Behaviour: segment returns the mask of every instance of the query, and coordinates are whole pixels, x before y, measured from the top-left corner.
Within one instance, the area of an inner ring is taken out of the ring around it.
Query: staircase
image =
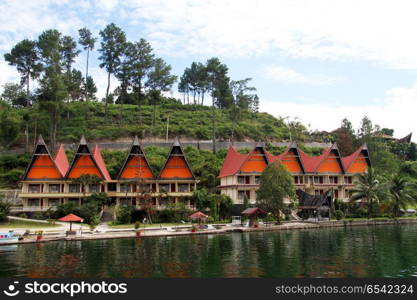
[[[105,206],[102,212],[101,217],[101,221],[102,223],[106,223],[114,220],[114,206]]]

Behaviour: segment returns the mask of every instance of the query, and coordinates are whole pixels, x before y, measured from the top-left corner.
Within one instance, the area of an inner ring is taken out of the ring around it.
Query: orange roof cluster
[[[293,142],[284,152],[278,155],[273,155],[264,149],[264,147],[259,145],[253,150],[246,154],[239,153],[233,146],[229,147],[223,166],[218,177],[232,176],[238,173],[261,173],[268,163],[272,163],[278,160],[287,167],[290,172],[295,173],[360,173],[365,171],[370,164],[369,155],[366,145],[363,145],[350,155],[345,157],[341,157],[336,143],[327,148],[324,148],[322,154],[318,156],[310,156],[297,147]],[[247,168],[249,161],[257,162],[251,168]]]
[[[28,167],[23,177],[24,180],[47,180],[70,179],[77,178],[84,174],[94,175],[105,180],[112,180],[97,144],[91,152],[83,135],[80,141],[72,163],[69,164],[63,145],[61,144],[54,159],[53,159],[42,137],[40,136],[34,151],[31,162]],[[137,137],[135,138],[129,153],[117,177],[120,180],[131,180],[141,178],[150,179],[154,179],[155,177]],[[196,179],[184,155],[183,150],[178,141],[173,144],[164,166],[159,175],[158,178],[163,180],[168,179]]]

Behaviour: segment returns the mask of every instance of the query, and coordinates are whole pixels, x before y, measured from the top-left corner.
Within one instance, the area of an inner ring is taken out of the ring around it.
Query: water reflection
[[[408,277],[417,276],[417,257],[414,253],[417,246],[417,226],[384,226],[272,232],[202,236],[167,237],[155,238],[101,240],[77,242],[58,242],[13,246],[0,246],[0,277],[29,277],[33,278],[62,277],[84,278],[89,277],[179,277],[183,278],[192,277]]]

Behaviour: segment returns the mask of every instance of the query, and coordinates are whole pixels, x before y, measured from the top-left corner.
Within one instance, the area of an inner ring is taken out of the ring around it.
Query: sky
[[[229,73],[233,81],[251,77],[260,99],[260,111],[291,119],[299,119],[312,130],[329,131],[339,127],[342,119],[347,117],[357,129],[362,117],[366,115],[377,125],[394,129],[394,137],[402,137],[414,131],[413,141],[417,142],[417,35],[415,29],[417,25],[417,1],[395,0],[360,1],[354,0],[257,0],[197,0],[193,1],[181,0],[160,1],[156,0],[99,0],[95,1],[77,0],[1,0],[0,5],[0,84],[19,81],[19,76],[14,67],[8,66],[3,57],[16,43],[25,38],[36,39],[42,31],[53,28],[77,38],[79,28],[87,27],[96,35],[109,23],[113,22],[125,31],[129,40],[134,41],[144,38],[150,42],[156,54],[172,66],[174,74],[178,76],[194,61],[204,62],[209,58],[216,56],[229,67]],[[98,95],[104,96],[106,85],[106,74],[98,65],[98,42],[90,60],[90,72],[99,88]],[[85,54],[81,53],[73,67],[85,70]],[[175,86],[170,95],[180,97]],[[111,88],[117,87],[117,81],[113,78]]]

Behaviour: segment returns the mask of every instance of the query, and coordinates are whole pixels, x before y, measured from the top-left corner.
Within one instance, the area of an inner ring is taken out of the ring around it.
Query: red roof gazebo
[[[65,222],[70,222],[70,231],[72,231],[72,222],[83,222],[84,220],[84,219],[77,216],[71,213],[59,219],[58,220],[58,221]]]

